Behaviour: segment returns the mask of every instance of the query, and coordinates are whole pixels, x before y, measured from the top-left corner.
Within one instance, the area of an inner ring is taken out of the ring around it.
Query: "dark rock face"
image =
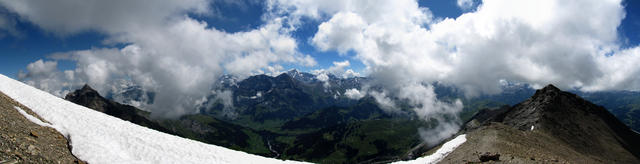
[[[72,102],[95,110],[136,124],[160,131],[167,133],[173,134],[172,132],[164,128],[157,123],[153,121],[148,118],[149,113],[138,109],[132,106],[128,105],[123,105],[113,101],[104,98],[96,91],[87,85],[84,85],[82,88],[73,92],[68,94],[65,99]]]
[[[479,157],[478,157],[481,162],[496,161],[500,161],[500,154],[496,153],[497,154],[492,154],[488,152],[487,153],[479,155]]]
[[[587,101],[576,95],[568,92],[564,92],[552,85],[548,85],[542,89],[538,90],[532,97],[510,108],[503,108],[492,110],[485,109],[479,112],[464,126],[463,131],[465,133],[484,129],[481,127],[488,127],[496,123],[522,131],[526,133],[532,132],[541,133],[559,142],[558,147],[565,146],[574,151],[586,157],[602,160],[601,162],[611,162],[615,161],[620,162],[640,161],[640,134],[633,131],[604,108]],[[556,149],[551,147],[546,148],[547,149]]]

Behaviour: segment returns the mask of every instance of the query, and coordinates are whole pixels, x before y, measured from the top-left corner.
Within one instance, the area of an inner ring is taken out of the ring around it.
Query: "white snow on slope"
[[[440,149],[439,149],[434,153],[428,156],[421,157],[415,160],[409,161],[404,161],[394,162],[394,164],[429,164],[436,163],[443,159],[450,153],[456,149],[459,146],[466,142],[466,134],[462,134],[451,140],[442,145]]]
[[[119,119],[70,102],[7,77],[0,74],[0,91],[13,99],[29,108],[45,120],[51,123],[56,130],[69,137],[72,148],[72,153],[79,158],[93,164],[110,163],[244,163],[300,163],[293,161],[285,161],[253,155],[238,151],[231,150],[223,147],[207,144],[163,133],[125,121]]]
[[[50,124],[46,123],[37,118],[36,117],[29,114],[22,109],[16,106],[14,106],[14,110],[15,109],[26,118],[30,121],[40,126],[47,127],[55,128]]]

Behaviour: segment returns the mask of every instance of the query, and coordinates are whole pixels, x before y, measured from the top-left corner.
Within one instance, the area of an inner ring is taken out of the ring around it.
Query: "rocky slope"
[[[466,124],[461,132],[467,134],[467,141],[443,160],[444,163],[479,162],[482,156],[485,161],[489,157],[494,157],[499,154],[499,162],[536,163],[640,163],[640,134],[633,131],[621,122],[604,108],[587,101],[574,94],[562,91],[550,85],[538,91],[530,98],[523,102],[512,107],[505,107],[491,110],[487,109],[479,112]]]
[[[71,152],[67,139],[53,128],[45,127],[36,124],[30,121],[14,108],[17,107],[36,117],[38,117],[31,110],[16,102],[0,92],[0,163],[6,164],[25,163],[84,163],[76,158]]]

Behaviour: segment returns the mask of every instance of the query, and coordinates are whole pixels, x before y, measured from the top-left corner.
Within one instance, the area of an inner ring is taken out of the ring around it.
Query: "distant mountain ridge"
[[[283,112],[282,116],[300,116],[308,114],[316,110],[332,106],[340,106],[344,107],[352,105],[358,101],[349,99],[344,94],[347,89],[360,89],[372,79],[365,77],[359,77],[343,78],[327,73],[329,78],[327,83],[329,87],[325,87],[325,82],[318,80],[317,75],[292,69],[277,76],[257,75],[241,80],[237,77],[227,74],[221,76],[212,86],[212,91],[230,91],[234,94],[231,96],[234,111],[240,111],[239,115],[250,115],[257,114],[262,115],[256,120],[244,119],[251,122],[280,119],[278,113]],[[478,110],[484,108],[495,108],[505,105],[514,105],[525,100],[534,94],[535,90],[529,84],[504,82],[500,84],[503,92],[492,95],[482,95],[475,97],[467,98],[462,91],[454,86],[435,83],[433,88],[439,99],[451,99],[462,98],[465,112],[461,113],[462,120],[467,120]],[[613,91],[585,92],[574,90],[569,91],[608,109],[618,118],[635,130],[640,132],[640,92],[634,91]],[[142,107],[153,102],[154,91],[145,91],[140,87],[130,86],[122,91],[107,94],[107,98],[122,103]],[[230,119],[225,117],[224,105],[221,101],[216,99],[216,94],[211,94],[199,109],[204,113],[216,115],[223,119]],[[263,111],[254,107],[275,109],[274,107],[282,108],[295,102],[304,102],[306,101],[311,103],[317,108],[313,109],[292,105],[292,109],[300,107],[301,110],[296,112],[285,109],[274,111]],[[274,93],[269,92],[273,83],[279,80],[289,81],[288,87],[278,86],[280,92]],[[293,100],[284,104],[272,103],[283,100],[287,101],[288,95],[301,95],[303,99]],[[260,89],[253,85],[264,85]],[[289,75],[290,79],[281,75]]]

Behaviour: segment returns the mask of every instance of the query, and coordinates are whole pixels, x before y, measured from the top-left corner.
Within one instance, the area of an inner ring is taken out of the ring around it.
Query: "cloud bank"
[[[544,0],[539,2],[488,0],[482,2],[474,12],[466,13],[457,18],[447,18],[440,21],[432,20],[432,15],[428,9],[419,7],[416,1],[349,1],[312,3],[304,1],[275,1],[284,11],[294,7],[293,16],[315,18],[325,15],[327,20],[319,25],[319,29],[312,39],[313,44],[321,50],[335,50],[339,52],[356,51],[356,57],[364,63],[372,76],[391,77],[386,79],[396,79],[393,74],[400,72],[414,81],[430,82],[439,81],[453,84],[463,87],[469,94],[486,93],[496,93],[500,91],[498,80],[504,79],[541,85],[553,83],[565,88],[581,88],[585,90],[624,89],[638,90],[640,84],[628,85],[637,80],[631,76],[616,76],[615,74],[632,75],[638,68],[634,66],[625,65],[627,69],[614,70],[608,67],[621,64],[617,58],[623,58],[634,61],[639,57],[631,52],[636,48],[622,49],[618,43],[617,28],[626,14],[620,0],[597,1],[564,1]]]
[[[303,66],[313,66],[317,63],[312,57],[298,52],[296,41],[284,30],[281,19],[270,19],[264,24],[256,29],[234,33],[229,33],[208,27],[207,23],[190,18],[187,14],[207,14],[210,1],[200,0],[156,2],[138,1],[86,1],[80,2],[68,0],[46,3],[29,0],[25,1],[0,1],[1,5],[25,19],[54,34],[64,36],[91,30],[107,34],[106,44],[124,44],[124,48],[96,48],[56,54],[53,58],[76,61],[76,70],[57,71],[55,61],[38,61],[30,65],[20,79],[51,91],[57,90],[59,96],[63,96],[65,91],[60,91],[79,85],[75,83],[61,83],[66,82],[88,83],[102,93],[108,92],[122,79],[129,80],[147,90],[156,92],[155,102],[151,108],[157,116],[173,117],[196,112],[194,104],[207,95],[214,81],[224,72],[243,77],[262,72],[277,63],[297,63]]]

